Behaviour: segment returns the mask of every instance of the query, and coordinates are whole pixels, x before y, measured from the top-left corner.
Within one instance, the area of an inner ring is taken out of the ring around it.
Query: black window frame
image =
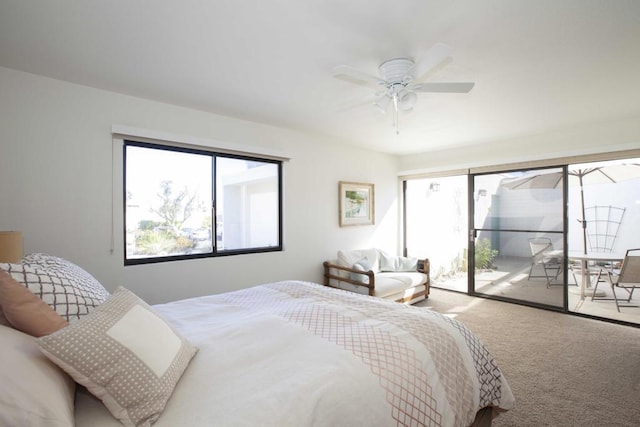
[[[283,251],[283,162],[280,160],[251,155],[221,152],[214,149],[187,147],[125,139],[123,143],[123,255],[125,266],[207,258]],[[127,258],[127,150],[130,146],[177,152],[203,155],[211,157],[212,165],[212,173],[211,180],[213,204],[212,208],[212,248],[211,252],[137,258]],[[226,158],[275,164],[277,168],[278,178],[278,192],[277,245],[271,246],[242,249],[218,249],[217,240],[216,202],[217,198],[216,179],[216,162],[217,158]]]

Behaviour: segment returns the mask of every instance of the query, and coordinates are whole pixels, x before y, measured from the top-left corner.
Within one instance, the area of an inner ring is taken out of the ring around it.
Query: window
[[[216,256],[282,250],[282,232],[281,161],[131,141],[125,141],[124,149],[125,265]]]

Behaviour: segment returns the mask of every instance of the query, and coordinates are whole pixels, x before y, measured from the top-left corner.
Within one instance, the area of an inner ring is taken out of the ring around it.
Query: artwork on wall
[[[375,203],[374,194],[374,184],[339,181],[339,192],[340,226],[363,225],[367,225],[374,224],[374,207]]]

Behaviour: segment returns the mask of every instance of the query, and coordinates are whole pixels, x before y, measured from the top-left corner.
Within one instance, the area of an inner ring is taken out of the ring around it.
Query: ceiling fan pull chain
[[[398,135],[399,134],[398,115],[398,99],[397,94],[395,91],[393,94],[393,124],[396,130],[396,134]]]

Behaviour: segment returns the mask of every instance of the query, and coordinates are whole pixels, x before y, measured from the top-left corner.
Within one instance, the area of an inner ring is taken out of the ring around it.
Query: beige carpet
[[[455,317],[477,334],[493,354],[511,387],[516,399],[516,408],[499,416],[494,422],[493,426],[640,426],[640,328],[619,325],[507,303],[472,297],[443,290],[433,289],[430,298],[418,304]]]

